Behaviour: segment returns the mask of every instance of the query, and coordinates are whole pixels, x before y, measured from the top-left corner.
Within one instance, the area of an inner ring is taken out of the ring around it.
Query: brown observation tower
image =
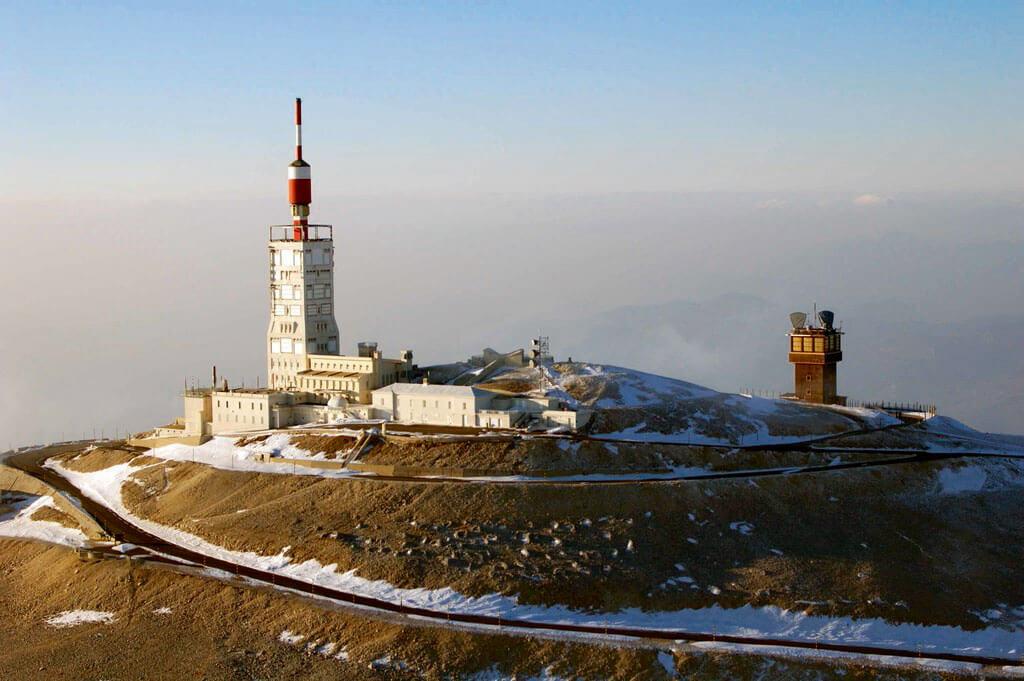
[[[824,309],[817,315],[820,326],[808,325],[806,313],[798,312],[790,315],[792,329],[789,334],[789,361],[795,365],[793,398],[813,403],[845,405],[847,397],[837,394],[837,363],[842,360],[841,338],[844,333],[833,326],[834,313]]]

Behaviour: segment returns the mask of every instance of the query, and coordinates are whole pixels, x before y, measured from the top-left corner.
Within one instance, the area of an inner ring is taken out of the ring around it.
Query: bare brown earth
[[[325,454],[325,458],[332,459],[336,458],[338,454],[348,452],[356,441],[355,437],[340,435],[323,435],[305,434],[303,435],[293,435],[291,440],[296,446],[313,454]]]
[[[54,522],[69,528],[76,528],[81,529],[79,523],[69,515],[53,507],[44,506],[34,511],[30,518],[32,520]]]
[[[620,432],[634,427],[638,433],[657,433],[667,436],[690,429],[696,429],[706,436],[741,444],[759,431],[753,423],[737,418],[737,407],[719,396],[712,398],[693,398],[678,402],[668,401],[664,404],[640,407],[621,407],[596,410],[587,427],[588,432],[596,434]],[[812,407],[782,404],[777,413],[759,416],[766,426],[769,435],[777,437],[806,437],[844,433],[862,427],[861,422],[821,408],[811,417]]]
[[[4,612],[3,644],[0,648],[0,678],[9,679],[346,679],[466,679],[483,672],[487,678],[539,676],[545,672],[557,678],[658,680],[669,677],[657,659],[657,649],[626,645],[603,645],[462,631],[375,618],[262,589],[173,572],[165,568],[115,561],[79,562],[72,551],[28,542],[0,540],[0,611]],[[685,650],[674,652],[675,671],[688,679],[792,679],[800,681],[843,679],[903,679],[914,681],[954,677],[929,672],[879,669],[855,664],[837,668],[820,664]],[[56,630],[43,621],[64,611],[78,609],[112,612],[117,619],[111,624],[87,624]],[[314,648],[330,642],[349,656],[347,661],[315,652]],[[297,644],[282,643],[278,638],[285,629],[304,638]],[[154,612],[165,607],[170,614]]]
[[[560,604],[596,610],[635,607],[669,610],[707,606],[773,605],[825,615],[883,618],[898,622],[959,625],[971,630],[984,625],[976,614],[1001,604],[1019,605],[1024,572],[1019,559],[1019,530],[1024,518],[1018,487],[948,496],[937,495],[936,473],[944,466],[960,465],[939,462],[771,478],[596,486],[573,484],[537,485],[433,484],[327,479],[217,470],[200,465],[179,462],[142,469],[123,491],[126,504],[138,515],[192,532],[222,546],[273,555],[290,545],[296,561],[312,558],[404,587],[452,587],[471,596],[495,592],[518,596],[523,603]],[[988,462],[992,477],[1020,475],[1010,463]]]
[[[829,441],[828,445],[832,447],[851,447],[899,449],[925,449],[930,446],[951,451],[973,451],[986,448],[985,443],[963,438],[954,437],[937,432],[930,431],[925,424],[920,423],[897,429],[870,433],[862,433],[841,436]]]
[[[261,435],[247,436],[243,436],[236,441],[237,446],[242,447],[253,444],[257,444],[265,442],[270,436],[269,434],[259,434]]]
[[[832,453],[763,450],[748,452],[705,447],[651,444],[607,443],[591,440],[572,441],[563,439],[525,438],[476,438],[452,441],[443,441],[389,436],[385,442],[375,445],[359,459],[367,463],[418,466],[478,468],[511,475],[550,472],[574,472],[594,474],[616,472],[666,472],[677,466],[723,471],[760,468],[817,465],[827,463],[838,456]],[[878,454],[843,453],[842,460],[847,461],[883,458]]]
[[[523,379],[497,379],[477,384],[478,387],[491,390],[520,394],[529,392],[536,389],[538,386],[536,382]]]
[[[60,457],[63,465],[72,470],[79,472],[95,472],[116,465],[130,462],[138,456],[138,452],[132,450],[115,447],[98,447],[91,450],[85,455],[78,455],[72,451]]]

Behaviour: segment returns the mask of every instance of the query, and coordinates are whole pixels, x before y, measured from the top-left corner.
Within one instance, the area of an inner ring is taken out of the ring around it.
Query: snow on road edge
[[[338,574],[336,564],[323,565],[314,559],[293,564],[286,547],[275,557],[229,550],[191,534],[141,518],[129,512],[122,503],[120,490],[124,481],[143,468],[133,468],[127,463],[90,473],[78,473],[50,460],[46,465],[64,476],[87,496],[105,505],[153,535],[212,557],[302,580],[309,583],[392,602],[444,612],[484,615],[560,624],[577,624],[694,631],[714,631],[720,634],[866,645],[939,652],[953,652],[997,656],[1020,656],[1024,651],[1024,639],[1020,628],[1010,630],[992,627],[970,632],[958,627],[934,625],[894,624],[878,619],[833,618],[810,615],[773,606],[726,609],[717,606],[668,612],[649,612],[634,608],[598,615],[577,611],[561,606],[521,606],[515,597],[492,594],[471,598],[452,589],[399,588],[387,582],[359,577],[354,570]]]
[[[88,540],[87,536],[78,528],[70,528],[53,521],[32,520],[31,516],[38,510],[45,507],[56,508],[53,498],[49,496],[41,496],[27,504],[23,502],[21,506],[14,505],[18,512],[11,518],[0,522],[0,537],[42,540],[51,543],[73,547],[84,546]]]

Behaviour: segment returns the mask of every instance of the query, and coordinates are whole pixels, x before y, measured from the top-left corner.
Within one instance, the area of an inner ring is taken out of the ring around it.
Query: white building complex
[[[576,428],[577,412],[559,408],[558,400],[554,398],[515,395],[471,386],[395,383],[373,391],[371,414],[375,417],[390,421],[466,427],[512,428],[529,424],[547,427],[565,426]]]
[[[184,394],[184,417],[154,431],[150,440],[174,439],[197,442],[217,434],[273,429],[308,423],[328,423],[351,419],[371,419],[452,426],[510,428],[532,425],[576,427],[576,412],[561,408],[557,400],[500,393],[470,386],[414,383],[419,374],[411,350],[402,350],[396,359],[384,358],[376,342],[359,342],[356,356],[340,355],[341,338],[333,307],[335,251],[332,226],[308,224],[311,195],[310,167],[302,158],[301,133],[301,100],[296,100],[296,159],[289,167],[289,197],[293,219],[292,224],[269,227],[269,324],[266,337],[268,387],[262,388],[231,388],[225,379],[219,385],[215,367],[210,388],[187,388]],[[486,356],[493,368],[516,359],[522,363],[522,352],[499,355],[490,351],[495,357]]]

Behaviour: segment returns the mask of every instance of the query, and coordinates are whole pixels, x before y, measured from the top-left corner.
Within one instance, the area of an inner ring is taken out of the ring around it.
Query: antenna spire
[[[296,160],[302,160],[302,152],[301,111],[301,98],[296,98],[295,103],[295,117],[296,139]]]
[[[309,164],[302,159],[301,106],[301,98],[296,98],[295,103],[296,158],[288,167],[288,195],[293,221],[293,239],[297,241],[305,241],[308,237],[308,221],[311,199],[311,180]]]

